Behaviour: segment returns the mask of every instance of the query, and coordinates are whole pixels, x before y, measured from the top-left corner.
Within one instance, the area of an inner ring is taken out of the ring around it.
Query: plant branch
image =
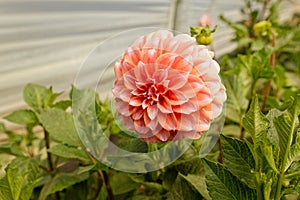
[[[47,159],[49,167],[49,170],[52,174],[54,171],[54,166],[52,161],[52,157],[50,152],[48,152],[48,150],[50,147],[50,139],[49,134],[44,128],[44,137],[45,143],[47,154]],[[54,195],[56,199],[56,200],[60,200],[61,199],[59,193],[60,192],[56,192]]]
[[[263,113],[266,106],[268,97],[270,93],[272,81],[272,79],[270,79],[267,84],[266,90],[265,91],[263,103],[261,107],[261,110]],[[270,60],[270,64],[273,70],[274,70],[275,64],[276,55],[274,51],[271,55]],[[276,43],[276,38],[274,30],[272,32],[272,37],[271,46],[274,47],[275,47]]]
[[[50,143],[49,134],[45,129],[44,132],[44,137],[45,143],[47,154],[47,159],[49,167],[49,171],[53,172],[52,171],[54,170],[53,165],[51,154],[52,153],[48,152],[49,147],[50,149]]]
[[[113,194],[112,187],[111,189],[109,178],[106,172],[107,171],[97,170],[97,173],[98,175],[102,180],[104,184],[108,194],[109,198],[109,200],[113,200],[115,199]],[[96,160],[87,152],[85,148],[84,148],[86,152],[93,164],[97,164]]]

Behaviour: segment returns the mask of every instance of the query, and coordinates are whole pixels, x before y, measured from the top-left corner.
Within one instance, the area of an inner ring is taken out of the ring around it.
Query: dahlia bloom
[[[213,119],[220,115],[226,96],[225,88],[218,74],[220,69],[218,63],[212,59],[213,53],[207,50],[205,46],[196,44],[195,39],[186,34],[182,34],[175,36],[169,31],[158,31],[138,38],[125,52],[118,63],[116,62],[114,68],[116,79],[112,91],[115,98],[115,103],[118,116],[123,124],[129,129],[135,131],[142,140],[149,142],[163,142],[173,140],[178,140],[185,138],[198,139],[204,132],[208,130]]]

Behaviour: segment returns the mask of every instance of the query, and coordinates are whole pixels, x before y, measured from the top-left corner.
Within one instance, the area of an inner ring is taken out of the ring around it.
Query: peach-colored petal
[[[158,111],[157,105],[152,105],[154,106],[149,106],[147,109],[147,113],[150,119],[153,120],[156,118]]]
[[[175,139],[189,138],[196,139],[209,129],[211,121],[221,113],[224,101],[226,100],[226,91],[218,74],[220,70],[218,63],[213,60],[213,52],[207,50],[205,46],[196,44],[195,39],[185,34],[182,34],[174,37],[172,33],[168,31],[157,31],[141,37],[136,40],[125,52],[119,61],[115,64],[114,68],[116,79],[112,92],[115,97],[116,108],[119,118],[124,125],[131,130],[135,130],[142,140],[149,142],[163,142]]]

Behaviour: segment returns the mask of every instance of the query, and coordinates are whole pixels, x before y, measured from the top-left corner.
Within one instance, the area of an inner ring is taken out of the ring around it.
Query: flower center
[[[160,96],[166,92],[166,87],[161,84],[156,84],[154,80],[150,80],[145,83],[138,82],[136,83],[137,87],[137,89],[131,93],[143,99],[142,102],[142,108],[144,109],[148,107],[149,106],[155,105],[159,100]]]

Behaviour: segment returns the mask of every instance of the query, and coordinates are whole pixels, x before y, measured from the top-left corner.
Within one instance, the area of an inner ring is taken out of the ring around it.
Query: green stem
[[[282,173],[280,173],[277,184],[276,189],[275,200],[280,200],[281,196],[281,191],[282,185],[284,178],[284,172]]]

